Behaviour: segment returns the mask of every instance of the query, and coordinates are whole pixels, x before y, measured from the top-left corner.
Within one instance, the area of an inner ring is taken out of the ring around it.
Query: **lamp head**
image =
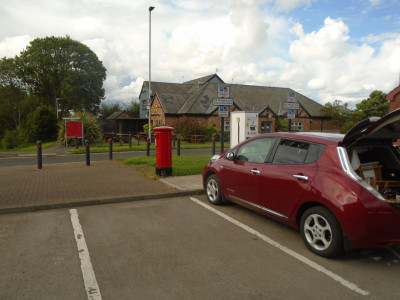
[[[154,10],[155,7],[151,6],[149,8],[150,13],[152,10]]]

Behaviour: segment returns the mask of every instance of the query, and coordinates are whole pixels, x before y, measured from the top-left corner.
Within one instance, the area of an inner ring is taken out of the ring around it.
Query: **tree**
[[[140,105],[138,101],[136,100],[131,100],[129,104],[129,105],[126,106],[125,109],[133,118],[139,118],[140,116]]]
[[[348,131],[356,122],[354,119],[353,111],[352,110],[348,108],[349,103],[346,102],[342,104],[342,101],[338,100],[336,100],[332,103],[328,102],[322,108],[322,112],[327,116],[331,117],[331,121],[340,126],[342,134]]]
[[[101,62],[93,51],[85,45],[66,36],[65,38],[61,37],[54,37],[38,38],[30,42],[30,45],[17,57],[18,71],[18,75],[25,84],[30,92],[42,98],[43,105],[56,106],[56,98],[62,98],[59,102],[59,106],[61,110],[60,116],[68,114],[70,110],[97,112],[101,101],[104,97],[103,81],[106,79],[106,70]]]
[[[0,137],[5,130],[14,130],[21,125],[21,119],[23,111],[23,104],[26,94],[24,91],[23,85],[17,76],[15,71],[16,69],[16,63],[15,59],[2,58],[0,61]]]
[[[363,100],[358,104],[356,106],[356,110],[360,116],[360,120],[371,117],[381,117],[385,115],[389,112],[389,103],[386,99],[386,94],[380,91],[376,90],[370,94],[369,98]]]
[[[119,102],[112,102],[106,101],[101,103],[98,113],[98,119],[100,122],[100,123],[105,121],[109,116],[115,112],[124,110]]]

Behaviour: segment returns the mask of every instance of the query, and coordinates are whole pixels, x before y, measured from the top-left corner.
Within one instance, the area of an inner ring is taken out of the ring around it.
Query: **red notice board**
[[[69,137],[74,137],[83,138],[83,122],[81,121],[67,121],[66,124],[66,136]]]

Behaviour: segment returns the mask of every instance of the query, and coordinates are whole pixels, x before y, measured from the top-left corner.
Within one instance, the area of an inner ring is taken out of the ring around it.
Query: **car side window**
[[[312,162],[310,161],[305,162],[308,157],[309,149],[313,149],[312,154],[315,150],[314,146],[306,142],[286,139],[283,139],[279,144],[274,157],[272,163],[277,164],[301,164],[308,163]],[[318,156],[310,156],[310,160],[317,157]],[[315,154],[318,155],[318,150]]]
[[[275,138],[271,137],[266,138],[259,138],[246,143],[239,148],[236,154],[236,160],[243,161],[255,163],[264,163],[270,150],[274,144]]]

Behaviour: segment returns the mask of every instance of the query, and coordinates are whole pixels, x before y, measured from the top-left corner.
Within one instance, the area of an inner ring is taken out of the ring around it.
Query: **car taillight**
[[[338,155],[343,171],[351,178],[358,183],[372,194],[378,199],[386,202],[386,200],[382,195],[363,179],[355,172],[351,166],[346,150],[342,147],[337,147],[337,151]]]

